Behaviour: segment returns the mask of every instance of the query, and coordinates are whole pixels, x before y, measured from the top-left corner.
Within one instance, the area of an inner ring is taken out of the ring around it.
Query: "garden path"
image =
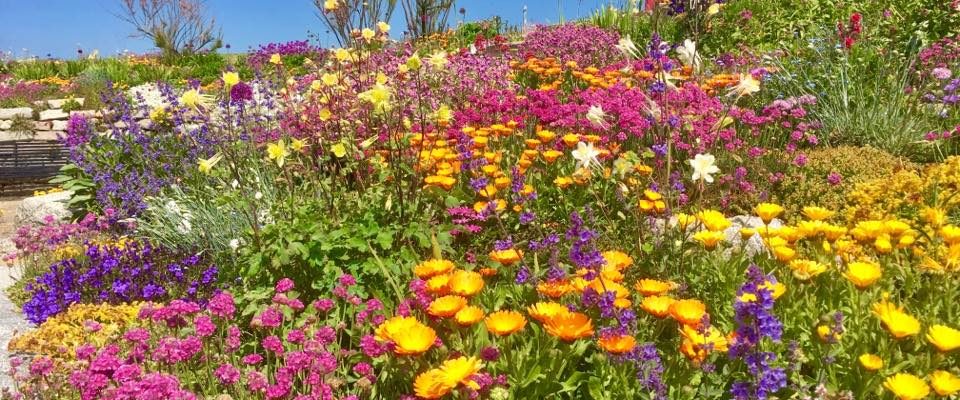
[[[10,355],[7,350],[8,343],[15,334],[29,328],[29,324],[24,318],[19,309],[7,299],[6,290],[15,280],[18,275],[18,269],[0,266],[0,388],[13,388],[13,383],[7,374],[10,365],[9,360]],[[12,250],[13,246],[9,239],[16,229],[14,220],[17,208],[22,198],[0,198],[0,257]]]

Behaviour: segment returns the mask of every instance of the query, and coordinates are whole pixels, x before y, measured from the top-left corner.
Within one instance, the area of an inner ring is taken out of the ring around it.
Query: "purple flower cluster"
[[[121,244],[102,245],[86,243],[84,255],[59,261],[51,265],[48,271],[24,287],[31,298],[23,305],[23,312],[31,323],[38,324],[68,308],[70,304],[79,302],[96,303],[114,303],[144,300],[149,301],[165,301],[175,298],[186,298],[200,301],[206,299],[214,290],[217,283],[218,270],[216,266],[204,264],[198,255],[194,255],[181,259],[162,249],[157,248],[146,242],[131,241]]]
[[[536,57],[540,58],[553,57],[562,62],[573,61],[582,67],[591,66],[605,66],[623,57],[615,47],[620,38],[616,32],[606,30],[592,25],[571,23],[554,26],[537,26],[535,30],[528,34],[518,49],[518,58],[523,61],[530,57]]]
[[[174,130],[165,134],[157,134],[141,127],[140,118],[149,115],[151,111],[142,96],[135,100],[137,106],[128,101],[124,93],[115,90],[110,85],[102,95],[106,108],[104,122],[111,128],[107,135],[96,134],[92,126],[81,116],[72,116],[65,135],[62,140],[69,150],[71,162],[76,165],[93,180],[96,188],[96,200],[103,207],[115,207],[121,216],[137,215],[146,208],[145,197],[155,194],[172,183],[190,179],[199,176],[196,166],[196,159],[210,156],[215,141],[207,120],[194,114],[187,108],[179,106],[179,97],[172,86],[159,83],[158,88],[165,104],[164,109],[168,117],[164,124],[152,123],[151,130]]]
[[[260,68],[269,62],[272,55],[277,54],[284,56],[301,56],[310,58],[317,62],[324,53],[322,48],[312,45],[305,39],[300,41],[291,41],[280,43],[260,44],[257,49],[248,52],[247,62],[252,66],[256,68]]]
[[[774,305],[773,291],[768,286],[776,284],[776,279],[771,275],[765,275],[757,265],[751,265],[747,271],[747,280],[739,290],[734,304],[736,328],[735,335],[728,352],[729,357],[734,360],[739,359],[746,365],[749,375],[748,379],[736,381],[731,388],[731,393],[734,398],[740,400],[766,399],[787,385],[787,378],[784,368],[774,366],[778,356],[772,352],[762,351],[760,345],[762,340],[766,339],[776,342],[780,341],[783,328],[782,324],[772,312]]]

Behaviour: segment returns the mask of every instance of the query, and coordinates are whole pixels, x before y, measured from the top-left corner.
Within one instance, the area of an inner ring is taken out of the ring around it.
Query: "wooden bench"
[[[29,183],[45,182],[57,175],[60,168],[68,162],[69,152],[62,143],[56,140],[11,140],[7,141],[0,141],[0,188],[11,185]]]

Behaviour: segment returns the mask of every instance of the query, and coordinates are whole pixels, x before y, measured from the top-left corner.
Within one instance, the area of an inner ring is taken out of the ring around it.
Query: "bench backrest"
[[[36,178],[51,177],[55,175],[61,166],[65,165],[68,161],[68,151],[63,144],[55,140],[14,140],[10,141],[0,141],[0,178]]]

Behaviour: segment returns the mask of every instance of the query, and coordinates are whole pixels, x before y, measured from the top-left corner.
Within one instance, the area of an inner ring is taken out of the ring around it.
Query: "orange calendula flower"
[[[712,250],[716,248],[720,242],[721,242],[725,239],[725,235],[723,231],[719,231],[704,230],[695,233],[692,237],[695,240],[699,242],[703,245],[705,249]]]
[[[878,280],[882,275],[882,271],[880,265],[873,262],[863,261],[855,261],[857,262],[852,262],[847,265],[847,270],[843,275],[859,289],[864,289],[870,286]]]
[[[883,360],[879,356],[872,354],[865,353],[858,357],[858,360],[863,368],[871,372],[879,370],[883,367]]]
[[[480,273],[472,271],[458,270],[451,274],[448,284],[449,289],[451,293],[462,296],[472,296],[476,294],[484,287],[485,283]]]
[[[960,330],[954,329],[944,325],[937,324],[930,327],[928,330],[926,337],[927,341],[937,348],[941,352],[948,352],[960,348]]]
[[[936,393],[940,396],[944,397],[951,396],[960,391],[960,378],[947,371],[941,370],[935,370],[929,377],[931,385]]]
[[[598,344],[600,348],[612,354],[622,354],[627,353],[634,349],[637,343],[635,337],[628,335],[609,335],[601,337],[598,341]]]
[[[450,275],[446,274],[430,277],[426,282],[426,289],[428,293],[435,295],[443,295],[447,294],[449,290],[448,286]]]
[[[492,260],[497,262],[505,266],[509,266],[519,261],[522,257],[522,253],[515,249],[512,248],[504,250],[495,250],[490,252],[489,256]]]
[[[544,323],[544,327],[547,333],[564,341],[574,341],[583,338],[591,337],[593,334],[593,329],[592,320],[585,314],[577,312],[568,312],[555,315],[550,318]]]
[[[452,295],[448,295],[436,299],[431,302],[427,309],[427,313],[435,317],[449,317],[453,316],[464,307],[467,305],[467,301],[464,297]]]
[[[555,282],[545,281],[538,284],[537,289],[538,293],[554,299],[559,298],[572,291],[573,289],[567,281],[553,281]]]
[[[663,318],[670,314],[670,308],[677,300],[667,296],[659,296],[655,295],[645,297],[641,302],[640,306],[642,310],[658,318]]]
[[[395,317],[386,321],[377,328],[376,332],[376,338],[382,341],[392,341],[395,345],[394,353],[402,355],[416,355],[427,351],[434,343],[436,339],[436,332],[431,328],[421,323],[413,317]]]
[[[680,331],[683,338],[680,349],[683,354],[689,359],[697,363],[702,362],[710,352],[726,352],[729,347],[729,341],[717,328],[710,326],[707,331],[702,333],[699,328],[687,325],[683,325]]]
[[[903,373],[899,373],[889,377],[883,382],[883,387],[890,391],[900,400],[918,400],[926,398],[929,394],[930,388],[926,382],[914,375]]]
[[[486,327],[489,332],[499,336],[505,336],[519,331],[523,329],[527,322],[523,315],[515,311],[498,311],[488,315],[485,320]]]
[[[674,289],[676,286],[673,282],[650,279],[641,279],[636,283],[634,287],[638,291],[644,296],[650,296],[661,295]]]
[[[417,376],[414,382],[414,391],[417,397],[425,399],[438,399],[449,393],[454,387],[446,384],[443,372],[439,369],[431,369]]]
[[[447,260],[432,259],[422,262],[414,267],[414,272],[420,279],[427,279],[434,276],[447,273],[455,268],[454,262]]]
[[[560,314],[569,312],[568,308],[560,303],[552,302],[539,302],[527,308],[528,314],[534,319],[544,324],[548,320]]]
[[[793,260],[788,264],[795,278],[801,281],[807,281],[826,271],[827,270],[827,266],[816,261],[808,260]]]
[[[705,210],[697,213],[697,218],[704,226],[708,230],[716,232],[722,231],[728,228],[732,224],[721,212],[714,210]]]
[[[633,260],[630,256],[623,252],[619,251],[607,251],[602,253],[603,257],[606,262],[606,266],[614,268],[619,271],[622,271],[633,264]]]
[[[813,221],[823,221],[828,219],[832,217],[835,213],[832,211],[822,207],[814,206],[807,206],[802,209],[803,214],[809,219]]]
[[[551,164],[564,154],[563,152],[555,150],[547,150],[542,153],[543,158],[548,162],[546,163],[551,163]]]
[[[483,365],[481,361],[475,357],[468,357],[463,356],[445,361],[439,368],[442,373],[442,378],[445,385],[455,387],[460,384],[470,387],[474,389],[479,389],[479,385],[471,378],[479,372]]]
[[[895,339],[900,339],[918,334],[921,328],[919,320],[906,313],[903,308],[884,300],[873,305],[873,312],[881,321],[885,327]]]
[[[458,311],[454,316],[454,320],[461,326],[467,326],[472,325],[478,322],[484,318],[485,312],[480,308],[476,306],[466,306]]]
[[[489,277],[497,275],[497,270],[493,268],[480,268],[479,273],[484,277]]]
[[[674,302],[670,307],[669,312],[672,317],[679,322],[685,325],[695,326],[699,326],[703,318],[706,314],[706,307],[704,303],[695,299],[685,299]]]
[[[769,224],[772,220],[778,216],[784,211],[783,207],[777,204],[771,203],[759,203],[754,209],[754,211],[757,215],[765,224]]]

